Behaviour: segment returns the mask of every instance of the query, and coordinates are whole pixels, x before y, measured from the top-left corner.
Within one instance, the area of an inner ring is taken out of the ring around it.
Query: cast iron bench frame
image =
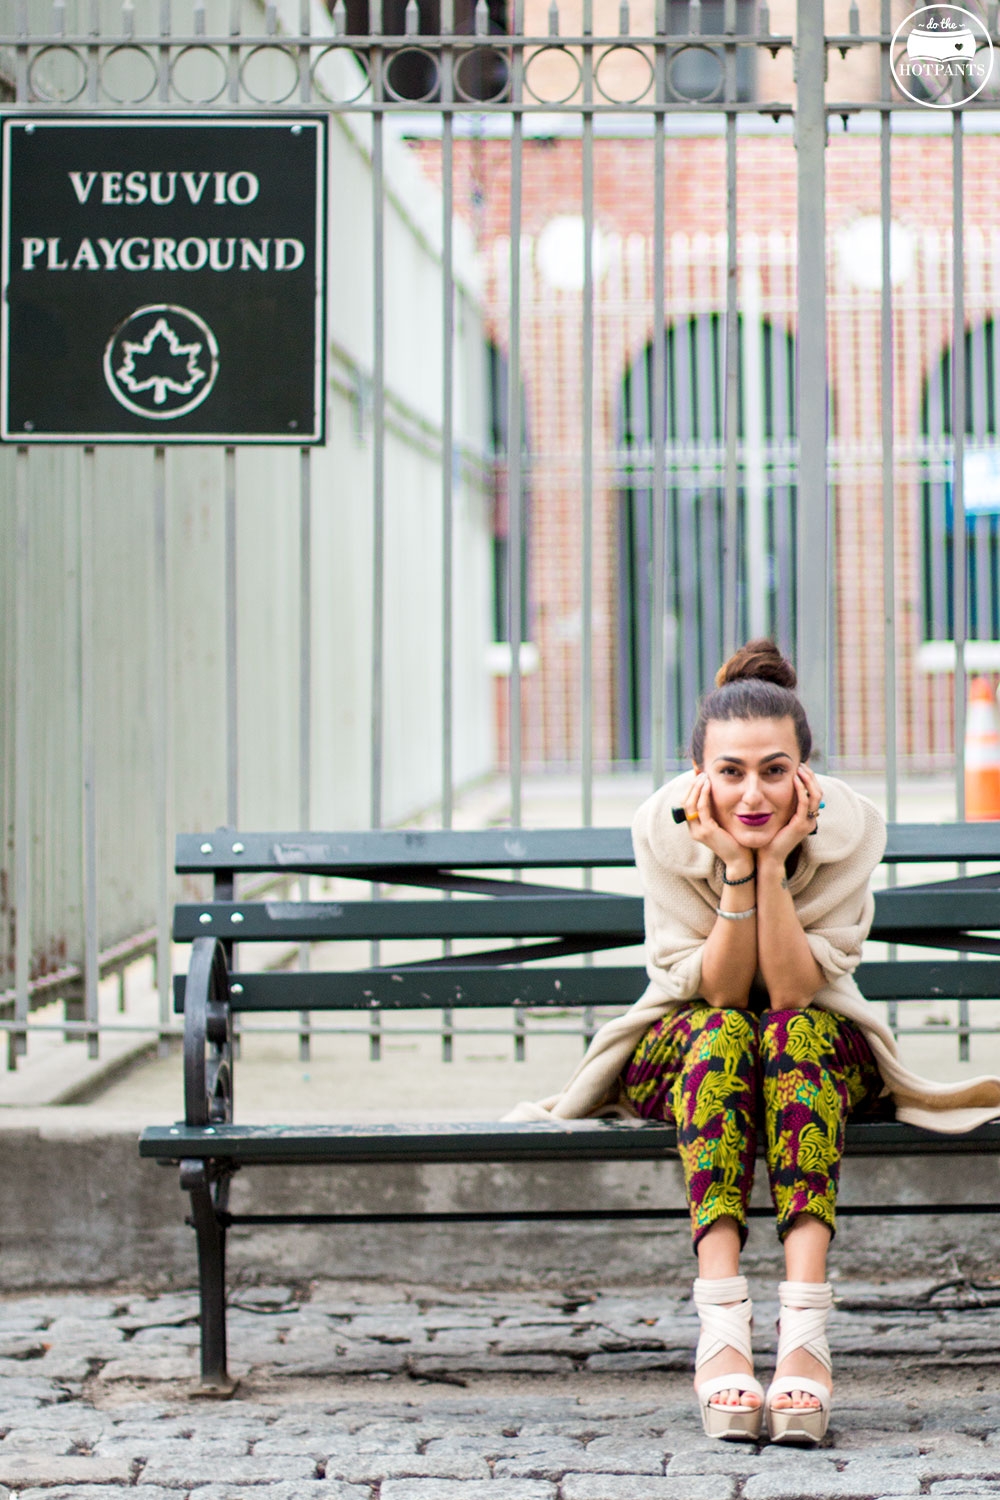
[[[197,1238],[201,1323],[201,1385],[205,1391],[228,1391],[225,1288],[226,1232],[231,1224],[686,1218],[686,1207],[435,1213],[231,1214],[227,1203],[232,1173],[249,1165],[657,1160],[676,1147],[671,1126],[595,1120],[540,1123],[237,1125],[233,1123],[233,1017],[250,1013],[554,1007],[629,1005],[648,982],[643,968],[552,962],[643,943],[642,898],[526,880],[530,873],[632,866],[633,852],[627,828],[292,833],[217,832],[178,836],[176,870],[213,877],[213,900],[176,905],[175,939],[193,943],[188,974],[175,977],[175,1009],[184,1014],[185,1121],[142,1131],[140,1155],[178,1166]],[[1000,868],[988,873],[877,891],[872,940],[953,951],[963,957],[862,963],[856,976],[869,999],[1000,999],[1000,883],[1000,882]],[[233,943],[326,941],[430,938],[500,940],[480,952],[358,970],[231,973]],[[884,862],[891,865],[1000,861],[1000,824],[892,824]],[[848,1124],[847,1151],[872,1156],[1000,1153],[1000,1121],[960,1136],[943,1136],[883,1119]],[[235,877],[246,875],[347,877],[373,885],[366,900],[236,900]],[[981,1213],[997,1206],[959,1202],[842,1206],[854,1213]],[[396,899],[382,895],[384,885],[447,891],[450,899]]]

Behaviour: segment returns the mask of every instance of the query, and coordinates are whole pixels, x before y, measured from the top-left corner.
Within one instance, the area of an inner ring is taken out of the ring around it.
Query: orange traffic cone
[[[994,697],[990,684],[985,678],[977,677],[971,681],[966,725],[965,748],[965,787],[966,819],[970,821],[1000,819],[1000,729]]]

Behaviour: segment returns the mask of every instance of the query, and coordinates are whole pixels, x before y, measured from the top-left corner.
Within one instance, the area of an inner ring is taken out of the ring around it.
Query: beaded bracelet
[[[756,870],[754,870],[745,877],[735,880],[729,880],[725,872],[725,868],[723,868],[722,877],[722,881],[724,885],[732,887],[740,886],[749,882],[755,879]]]
[[[730,921],[740,921],[748,919],[752,917],[756,914],[757,908],[755,905],[745,911],[737,912],[729,912],[725,911],[720,907],[714,908],[718,916]]]

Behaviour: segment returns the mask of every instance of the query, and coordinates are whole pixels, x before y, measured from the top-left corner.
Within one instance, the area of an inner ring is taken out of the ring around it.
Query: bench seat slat
[[[316,1161],[344,1164],[380,1162],[501,1162],[527,1160],[657,1159],[674,1150],[677,1138],[672,1125],[585,1120],[558,1122],[455,1122],[406,1125],[370,1123],[297,1126],[292,1125],[189,1127],[183,1125],[146,1127],[140,1139],[140,1155],[168,1162],[197,1158],[261,1165]],[[941,1135],[889,1120],[848,1122],[846,1147],[851,1154],[981,1154],[1000,1149],[1000,1121],[961,1135]]]

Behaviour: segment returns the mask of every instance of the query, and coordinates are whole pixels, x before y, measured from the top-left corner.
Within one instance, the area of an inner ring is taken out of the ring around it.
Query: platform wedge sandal
[[[831,1402],[831,1389],[817,1381],[799,1376],[787,1376],[774,1379],[769,1387],[765,1402],[765,1413],[769,1437],[774,1443],[816,1445],[827,1432]],[[832,1364],[826,1333],[828,1313],[833,1301],[830,1283],[782,1282],[779,1286],[780,1315],[777,1360],[778,1365],[794,1350],[803,1348],[832,1374]],[[788,1395],[797,1389],[815,1397],[821,1404],[813,1408],[773,1408],[775,1396]]]
[[[695,1372],[726,1348],[733,1348],[752,1362],[751,1331],[752,1309],[745,1276],[711,1279],[697,1278],[694,1283],[694,1298],[701,1322],[701,1332],[695,1358]],[[696,1385],[704,1432],[709,1437],[730,1440],[756,1441],[761,1431],[764,1396],[763,1388],[755,1378],[744,1371],[715,1377]],[[753,1393],[758,1397],[758,1405],[712,1405],[711,1398],[725,1390],[737,1390],[744,1394]]]

